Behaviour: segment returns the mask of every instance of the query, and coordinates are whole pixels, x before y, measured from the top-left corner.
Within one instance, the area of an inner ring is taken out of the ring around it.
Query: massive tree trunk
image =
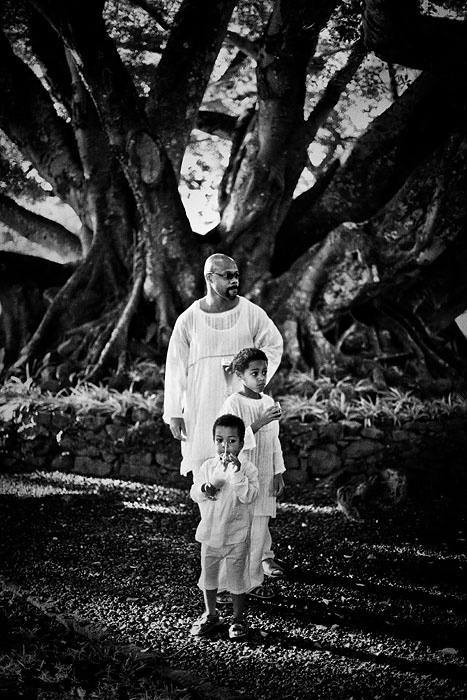
[[[52,64],[48,71],[57,90],[67,94],[66,103],[71,111],[68,125],[54,111],[49,96],[36,77],[11,51],[5,39],[2,48],[12,67],[28,81],[26,109],[12,101],[2,121],[19,146],[37,143],[32,157],[42,175],[56,187],[56,191],[78,211],[92,233],[92,244],[82,263],[53,301],[37,330],[23,350],[15,369],[66,339],[70,354],[68,362],[76,367],[85,364],[87,378],[97,378],[110,361],[117,361],[120,370],[124,369],[128,350],[129,330],[137,309],[145,309],[149,320],[155,321],[154,345],[164,348],[172,325],[180,307],[186,306],[201,290],[194,272],[194,239],[178,193],[175,174],[156,130],[149,122],[141,100],[104,27],[99,4],[78,2],[62,3],[37,0],[31,4],[65,44],[70,87],[65,91],[63,73],[57,77]],[[207,64],[196,80],[197,100],[201,100],[216,54],[207,35],[197,45],[199,60]],[[175,124],[185,143],[191,129],[193,116],[188,119],[183,108]],[[216,43],[221,42],[234,3],[221,3],[221,31],[216,34]],[[46,69],[51,55],[35,32],[34,44]],[[192,23],[183,6],[177,26],[193,31]],[[6,92],[13,89],[15,75],[12,69],[4,78]],[[57,166],[51,160],[44,146],[61,155]],[[48,123],[37,112],[38,102],[49,112]],[[172,285],[174,267],[183,279],[183,284]],[[62,174],[73,172],[73,162],[77,175],[63,182]],[[196,101],[191,93],[187,105],[196,110]],[[186,244],[191,238],[192,259],[186,254]],[[149,103],[157,116],[157,95]],[[49,135],[55,132],[58,140],[51,146]],[[33,119],[33,99],[36,106],[36,124]],[[48,126],[48,140],[40,137]],[[60,359],[47,355],[47,363]],[[168,108],[168,96],[164,95],[164,107]]]
[[[10,269],[0,288],[7,363],[15,373],[31,365],[44,376],[101,378],[111,368],[123,376],[129,359],[142,353],[162,362],[176,316],[203,292],[202,268],[205,257],[216,250],[235,256],[241,271],[241,292],[261,304],[279,324],[285,338],[285,364],[340,376],[343,372],[372,377],[379,383],[406,381],[419,386],[434,380],[454,383],[467,375],[463,336],[455,333],[454,318],[467,308],[467,285],[464,280],[466,212],[465,68],[465,23],[421,16],[416,1],[366,0],[363,36],[348,47],[347,59],[328,81],[307,117],[306,84],[322,29],[326,28],[340,0],[276,0],[263,36],[253,40],[231,32],[227,41],[240,49],[222,79],[234,80],[247,55],[256,62],[257,102],[242,112],[213,114],[213,87],[205,92],[236,3],[232,0],[207,0],[202,14],[195,0],[182,0],[163,43],[166,49],[143,89],[133,79],[104,23],[104,0],[24,0],[30,50],[41,68],[40,76],[12,49],[12,32],[0,35],[0,126],[63,201],[72,207],[83,223],[77,237],[47,223],[6,196],[0,194],[0,249],[17,251],[20,237],[28,252],[67,264],[60,278],[51,262],[46,274],[53,283],[25,282],[26,271],[9,256],[3,261]],[[335,160],[319,172],[314,187],[294,199],[295,190],[320,127],[326,126],[351,80],[356,76],[369,49],[385,60],[417,67],[423,73],[358,137],[343,163]],[[220,224],[204,237],[192,232],[178,189],[182,159],[194,127],[231,139],[230,158],[219,189]],[[205,93],[210,109],[200,110]]]
[[[248,289],[269,272],[275,234],[289,207],[296,184],[306,162],[306,149],[310,140],[304,118],[305,80],[308,63],[316,48],[320,30],[325,26],[336,4],[327,0],[315,2],[276,3],[259,52],[257,66],[258,103],[256,112],[250,112],[240,120],[234,140],[229,166],[225,172],[220,193],[221,219],[216,232],[241,265],[245,285]]]
[[[315,369],[330,373],[345,369],[362,376],[373,372],[379,381],[400,379],[403,368],[414,383],[426,381],[428,377],[456,379],[466,373],[466,361],[458,356],[459,344],[464,345],[459,335],[453,348],[453,321],[467,305],[467,287],[461,270],[466,251],[467,203],[465,198],[467,154],[465,134],[455,134],[417,168],[391,200],[374,216],[360,223],[343,222],[312,247],[292,265],[291,270],[268,284],[268,303],[283,329],[286,340],[286,354],[292,366],[301,365],[304,345],[312,352]],[[451,284],[456,293],[448,295]]]
[[[273,265],[273,270],[276,275],[282,272],[314,243],[320,241],[332,229],[345,221],[364,221],[377,213],[397,192],[415,167],[434,151],[447,136],[462,127],[465,117],[465,98],[459,91],[461,87],[458,76],[435,76],[430,73],[423,73],[390,107],[372,121],[368,128],[357,141],[345,163],[334,169],[324,188],[321,182],[295,199],[290,206],[287,216],[277,236]]]

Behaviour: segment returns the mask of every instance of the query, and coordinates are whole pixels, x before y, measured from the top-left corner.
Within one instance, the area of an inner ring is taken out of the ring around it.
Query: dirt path
[[[248,642],[232,645],[223,629],[215,639],[196,641],[188,636],[190,622],[201,612],[201,597],[196,585],[199,563],[198,546],[193,538],[198,512],[183,490],[55,474],[2,477],[0,492],[2,535],[0,550],[3,586],[14,586],[55,615],[70,616],[84,629],[96,632],[99,639],[156,654],[166,666],[185,673],[185,685],[205,683],[206,694],[220,686],[235,695],[263,700],[287,699],[352,700],[380,699],[467,700],[467,566],[465,501],[462,494],[444,494],[431,488],[394,513],[368,512],[364,523],[349,523],[335,507],[333,499],[325,490],[288,491],[272,530],[276,551],[288,566],[288,579],[274,584],[278,597],[271,603],[251,603],[249,616],[253,631]]]

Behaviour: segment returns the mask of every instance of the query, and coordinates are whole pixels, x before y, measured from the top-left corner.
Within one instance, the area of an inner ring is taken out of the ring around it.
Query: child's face
[[[217,426],[215,431],[214,440],[217,454],[221,455],[225,453],[231,454],[236,457],[242,449],[244,443],[239,439],[238,429],[235,427],[231,427]]]
[[[266,385],[267,371],[267,362],[264,360],[255,360],[250,362],[246,370],[237,373],[246,387],[251,390],[257,393],[262,393]]]

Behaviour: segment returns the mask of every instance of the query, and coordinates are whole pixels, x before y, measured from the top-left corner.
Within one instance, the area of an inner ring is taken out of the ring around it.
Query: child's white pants
[[[249,574],[250,584],[247,591],[262,585],[264,578],[262,563],[263,559],[273,558],[272,541],[269,529],[269,516],[255,515],[252,520],[250,540]],[[218,591],[229,591],[226,576],[225,566],[221,566]]]
[[[212,590],[220,588],[221,580],[225,585],[224,589],[235,595],[246,593],[251,587],[249,572],[249,541],[217,548],[213,548],[205,544],[201,544],[201,575],[197,585],[203,590]]]

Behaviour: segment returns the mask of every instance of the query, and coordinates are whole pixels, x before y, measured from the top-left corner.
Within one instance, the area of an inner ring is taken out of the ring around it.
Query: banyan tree
[[[203,260],[214,251],[234,256],[241,270],[241,293],[262,305],[279,325],[285,340],[284,365],[337,375],[342,372],[393,384],[403,377],[417,384],[436,381],[460,384],[467,374],[467,348],[455,320],[467,309],[467,124],[466,113],[467,21],[462,2],[418,2],[414,0],[181,0],[2,0],[0,48],[0,341],[5,369],[14,373],[29,367],[43,376],[101,378],[111,369],[119,375],[140,355],[162,361],[176,316],[203,292]],[[200,232],[189,216],[190,195],[207,184],[217,189],[216,220]],[[32,205],[51,196],[74,213],[75,226],[71,228]]]

